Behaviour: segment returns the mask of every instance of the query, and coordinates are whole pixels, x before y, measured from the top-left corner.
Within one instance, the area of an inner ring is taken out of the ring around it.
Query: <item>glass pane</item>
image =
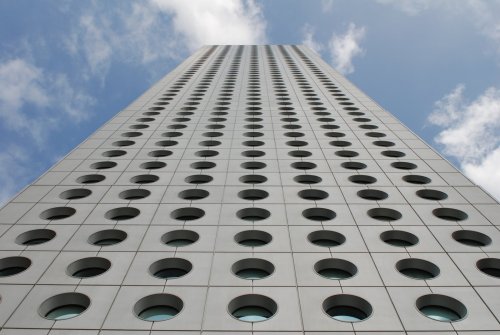
[[[256,239],[247,239],[239,242],[239,244],[250,247],[255,247],[262,246],[268,243],[262,240]]]
[[[35,245],[42,244],[50,240],[51,239],[43,238],[36,238],[24,242],[23,244],[26,245]]]
[[[0,270],[0,277],[9,276],[17,274],[25,270],[27,268],[21,267],[17,267],[13,266],[15,267],[9,267],[1,269]]]
[[[167,242],[166,244],[173,247],[181,247],[189,245],[193,243],[193,241],[188,239],[177,239]]]
[[[340,245],[337,241],[329,239],[318,239],[313,241],[313,243],[316,245],[324,247],[334,247]]]
[[[234,316],[240,320],[244,321],[253,322],[262,321],[266,320],[272,316],[271,312],[261,307],[255,306],[247,306],[236,310],[233,314]]]
[[[82,269],[74,273],[73,274],[74,277],[83,278],[87,278],[96,276],[106,272],[106,270],[101,268],[85,268],[87,269]]]
[[[139,315],[140,318],[147,321],[161,321],[168,320],[172,318],[176,315],[178,314],[178,310],[172,307],[168,306],[153,306],[142,311]]]
[[[435,306],[431,305],[429,306],[425,306],[420,309],[422,313],[429,317],[429,318],[440,321],[447,321],[445,322],[454,321],[460,319],[460,317],[457,313],[452,310],[445,307],[439,306]]]
[[[362,311],[354,307],[346,306],[336,306],[327,310],[327,314],[328,314],[333,318],[340,321],[353,322],[361,321],[367,318],[367,315]]]
[[[59,307],[58,307],[46,314],[46,318],[54,320],[63,320],[72,318],[77,316],[83,312],[86,308],[82,306],[78,305],[67,305]]]
[[[154,276],[165,279],[172,279],[177,278],[183,276],[187,273],[184,269],[170,268],[166,268],[168,269],[163,269],[155,273]]]
[[[107,246],[116,244],[121,242],[121,240],[119,239],[110,238],[108,239],[102,239],[95,242],[94,244],[100,246]]]
[[[340,269],[332,268],[329,268],[321,270],[318,273],[322,276],[329,279],[338,279],[336,280],[342,279],[346,279],[352,277],[352,274],[347,271]]]
[[[267,271],[260,269],[250,268],[248,269],[244,269],[237,272],[236,275],[242,278],[250,280],[257,280],[269,276],[269,274]]]
[[[393,246],[402,247],[409,247],[413,245],[413,243],[404,240],[398,239],[387,239],[389,240],[385,240],[385,242]]]

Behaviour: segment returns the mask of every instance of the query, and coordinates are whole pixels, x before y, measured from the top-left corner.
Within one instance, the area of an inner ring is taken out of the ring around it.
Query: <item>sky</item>
[[[98,128],[201,46],[207,44],[306,44],[362,90],[404,123],[470,178],[499,200],[500,192],[500,0],[461,0],[459,6],[457,0],[208,0],[148,0],[136,1],[114,0],[88,1],[56,0],[0,0],[0,204],[4,203],[63,157]]]

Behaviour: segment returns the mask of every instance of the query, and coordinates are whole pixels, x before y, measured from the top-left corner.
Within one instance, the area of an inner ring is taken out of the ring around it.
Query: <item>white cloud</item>
[[[183,41],[191,51],[205,44],[260,44],[265,43],[266,39],[265,32],[266,25],[261,8],[253,0],[237,0],[233,1],[221,0],[213,0],[209,1],[201,0],[193,0],[189,1],[181,0],[151,0],[157,5],[159,9],[173,15],[173,26],[176,32],[183,36]]]
[[[16,145],[3,146],[0,152],[0,206],[9,200],[15,192],[17,192],[22,185],[25,185],[26,181],[30,174],[30,165],[25,164],[29,161],[29,156],[25,153],[21,147]]]
[[[315,31],[314,27],[313,27],[309,24],[305,24],[302,29],[302,33],[303,37],[302,44],[308,47],[316,53],[319,54],[324,48],[322,44],[320,42],[316,41],[314,37]]]
[[[334,1],[332,0],[321,0],[321,8],[323,13],[327,13],[331,12],[333,7]]]
[[[465,20],[471,22],[479,32],[489,38],[494,43],[493,47],[500,53],[500,0],[464,0],[460,1],[452,0],[375,0],[379,3],[392,6],[410,15],[415,16],[426,10],[440,10],[443,16],[457,16],[459,20]]]
[[[364,38],[366,29],[363,27],[357,27],[354,23],[350,23],[346,32],[340,35],[336,34],[333,34],[328,44],[333,66],[340,72],[344,74],[348,74],[354,72],[353,58],[363,54],[364,50],[359,45],[360,41]]]
[[[453,91],[435,103],[435,109],[428,119],[430,123],[437,125],[443,128],[436,138],[436,142],[443,146],[445,154],[455,157],[466,175],[497,197],[500,198],[500,152],[500,89],[491,87],[473,101],[466,101],[463,95],[465,89],[465,85],[458,85]]]
[[[434,4],[440,2],[440,0],[375,0],[380,3],[387,5],[391,5],[410,15],[416,15],[423,11],[428,9]]]
[[[236,0],[232,1],[218,0],[207,1],[203,0],[151,0],[137,3],[119,2],[115,8],[104,10],[96,2],[81,16],[78,23],[64,39],[64,44],[69,53],[82,58],[87,66],[87,78],[98,77],[103,84],[113,61],[147,65],[149,69],[152,62],[158,62],[163,65],[167,59],[180,59],[185,50],[191,52],[205,44],[262,44],[266,42],[266,24],[261,7],[252,0]]]
[[[64,120],[70,119],[75,123],[88,117],[86,109],[93,104],[93,99],[81,92],[77,92],[69,83],[66,76],[62,74],[47,73],[24,59],[17,58],[9,60],[0,63],[0,118],[10,131],[14,131],[23,136],[27,134],[33,138],[39,145],[43,143],[49,130]]]

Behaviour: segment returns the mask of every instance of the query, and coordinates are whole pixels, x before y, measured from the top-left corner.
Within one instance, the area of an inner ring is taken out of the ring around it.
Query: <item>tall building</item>
[[[304,46],[204,46],[117,115],[0,210],[0,335],[85,335],[208,334],[317,335],[322,334],[409,335],[439,334],[487,335],[500,334],[500,204],[464,176],[400,122]]]

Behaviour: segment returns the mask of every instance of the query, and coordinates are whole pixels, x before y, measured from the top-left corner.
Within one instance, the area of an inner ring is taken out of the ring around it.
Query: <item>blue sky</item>
[[[203,44],[307,44],[375,100],[437,149],[478,184],[500,199],[500,38],[500,10],[500,0],[463,0],[458,7],[456,0],[302,0],[250,1],[246,0],[148,0],[133,2],[121,0],[92,1],[0,0],[0,150],[0,203],[4,202],[47,169],[101,125]]]

